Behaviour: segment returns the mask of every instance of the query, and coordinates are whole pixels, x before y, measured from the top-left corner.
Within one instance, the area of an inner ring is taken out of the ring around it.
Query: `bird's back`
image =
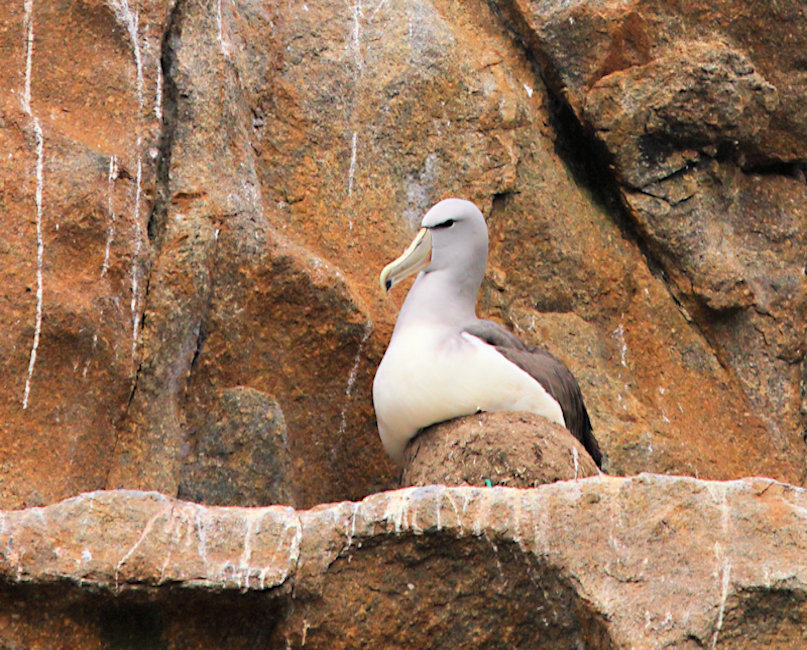
[[[514,334],[494,322],[480,319],[465,329],[495,348],[497,352],[542,384],[544,388],[558,403],[562,410],[566,428],[580,441],[599,467],[602,463],[602,455],[597,441],[593,434],[591,423],[578,382],[569,369],[559,360],[546,350],[527,345]]]

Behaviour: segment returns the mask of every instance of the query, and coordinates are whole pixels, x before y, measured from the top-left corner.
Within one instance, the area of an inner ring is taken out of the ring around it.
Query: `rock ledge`
[[[796,647],[805,642],[807,615],[807,492],[763,477],[723,482],[645,474],[627,478],[601,476],[526,489],[426,486],[370,495],[362,501],[322,505],[304,512],[278,506],[259,508],[207,507],[136,491],[92,492],[47,507],[2,513],[0,520],[0,566],[2,572],[0,642],[28,646],[46,637],[87,648],[144,639],[172,647],[249,647],[255,643],[330,648],[396,644],[407,647],[634,647]],[[35,605],[47,597],[47,612]]]

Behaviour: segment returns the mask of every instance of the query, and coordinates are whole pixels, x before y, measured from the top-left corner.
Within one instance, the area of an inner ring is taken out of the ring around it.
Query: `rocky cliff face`
[[[476,201],[489,220],[491,257],[479,309],[562,358],[579,378],[610,474],[653,472],[722,480],[759,474],[797,485],[805,483],[807,408],[807,182],[807,8],[798,0],[476,1],[249,2],[242,0],[11,0],[0,7],[0,226],[2,289],[0,352],[6,374],[0,390],[0,508],[35,507],[103,487],[148,490],[209,504],[243,506],[277,503],[306,508],[325,501],[354,500],[397,484],[397,471],[384,456],[376,431],[369,389],[404,292],[385,299],[375,284],[379,269],[408,242],[425,209],[441,198],[458,195]],[[591,606],[586,595],[572,615],[605,648],[608,607]],[[753,578],[737,603],[746,611],[764,578]],[[776,597],[801,608],[804,594],[785,585]],[[649,609],[648,628],[666,629],[666,613]],[[712,644],[712,628],[699,622],[693,643]],[[716,568],[720,590],[739,574]],[[398,555],[420,562],[406,541]]]
[[[475,199],[489,218],[492,254],[480,310],[562,357],[580,378],[610,473],[654,471],[723,479],[758,474],[800,484],[804,480],[806,151],[805,9],[802,3],[669,2],[348,3],[120,0],[46,3],[18,1],[3,5],[2,127],[3,295],[2,477],[0,502],[7,507],[44,504],[91,488],[148,488],[218,504],[313,503],[360,496],[393,484],[394,471],[377,442],[369,388],[404,291],[385,300],[376,287],[377,270],[408,241],[424,210],[441,197],[456,195]],[[244,425],[260,431],[251,440],[237,438]],[[271,460],[271,480],[252,470]]]

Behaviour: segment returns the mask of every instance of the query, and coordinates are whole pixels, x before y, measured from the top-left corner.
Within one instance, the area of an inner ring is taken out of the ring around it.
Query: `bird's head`
[[[386,291],[405,278],[420,271],[427,273],[444,270],[461,275],[479,275],[480,281],[486,264],[488,248],[488,232],[484,217],[478,208],[469,201],[453,198],[441,201],[431,208],[423,218],[420,229],[409,246],[403,254],[384,268],[380,277],[381,286]]]

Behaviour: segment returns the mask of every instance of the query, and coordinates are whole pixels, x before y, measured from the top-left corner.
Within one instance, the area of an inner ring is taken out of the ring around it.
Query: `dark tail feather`
[[[581,442],[596,464],[598,468],[602,469],[602,454],[597,441],[593,434],[591,423],[587,412],[584,407],[584,415],[582,425],[579,432],[574,432],[579,441]]]

